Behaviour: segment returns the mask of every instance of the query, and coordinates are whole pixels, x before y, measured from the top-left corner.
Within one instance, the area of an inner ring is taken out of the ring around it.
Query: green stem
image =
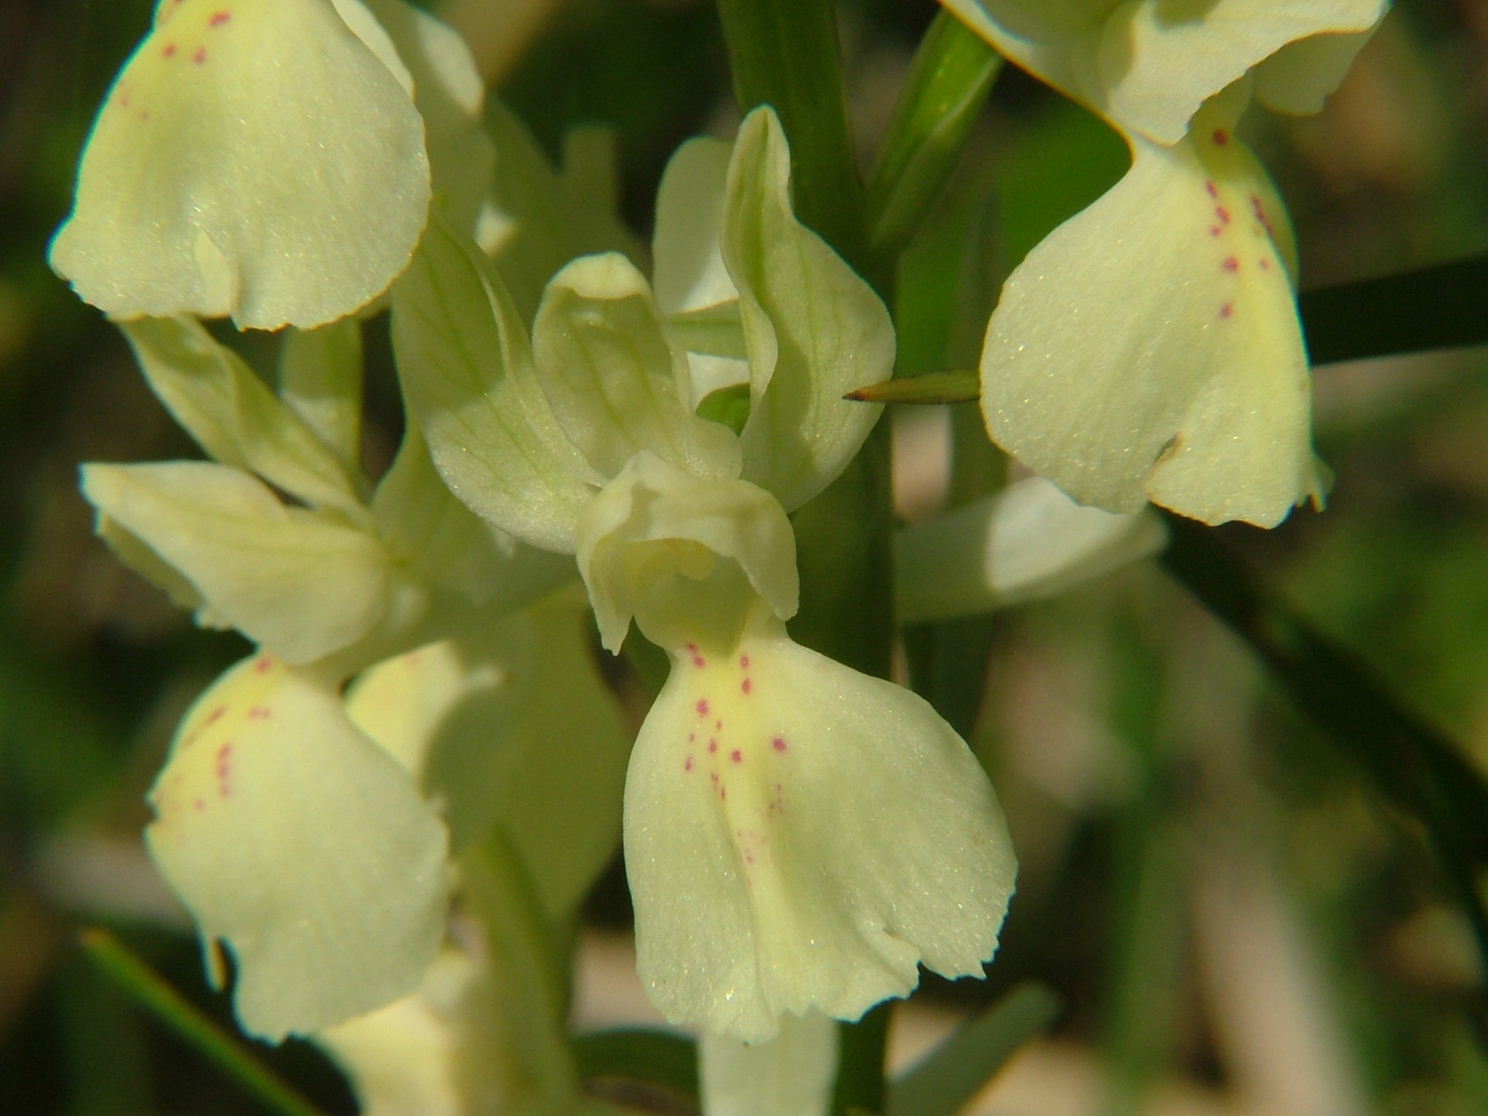
[[[741,113],[761,104],[772,105],[780,119],[791,149],[793,192],[797,217],[826,239],[849,262],[860,264],[863,258],[862,191],[856,173],[846,113],[834,6],[825,0],[717,0],[730,61],[735,93]]]
[[[98,927],[82,930],[80,939],[83,950],[101,970],[131,994],[135,1000],[246,1090],[282,1116],[323,1116],[322,1111],[265,1067],[242,1045],[185,998],[111,933]]]
[[[770,103],[780,119],[791,149],[793,198],[797,215],[884,294],[889,293],[891,274],[868,271],[862,191],[857,175],[847,123],[834,4],[829,0],[717,0],[740,112]],[[892,658],[891,530],[886,427],[880,426],[848,469],[824,493],[795,513],[803,607],[791,626],[798,640],[859,670],[884,676]],[[844,1028],[836,1112],[848,1106],[870,1112],[883,1111],[887,1007],[879,1007],[853,1028]]]

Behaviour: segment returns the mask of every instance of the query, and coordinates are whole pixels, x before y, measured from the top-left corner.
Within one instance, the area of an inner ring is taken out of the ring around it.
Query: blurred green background
[[[1014,1065],[984,1111],[1488,1112],[1481,960],[1419,825],[1386,805],[1350,756],[1300,714],[1249,652],[1154,562],[1058,599],[972,623],[968,645],[989,647],[988,694],[973,741],[993,775],[1022,859],[1021,887],[988,985],[931,988],[951,1008],[987,1001],[1024,977],[1046,982],[1066,1005],[1055,1029]],[[121,337],[47,270],[45,244],[66,211],[78,152],[109,81],[150,20],[143,0],[7,0],[0,8],[0,641],[0,1113],[261,1112],[218,1070],[165,1031],[78,950],[78,928],[107,925],[218,1019],[231,1020],[226,998],[207,991],[189,926],[161,890],[139,844],[147,788],[184,706],[243,646],[235,635],[202,632],[99,545],[75,483],[78,462],[195,456],[139,379]],[[1218,533],[1319,628],[1360,653],[1404,702],[1451,735],[1481,771],[1488,757],[1488,350],[1479,347],[1323,367],[1316,372],[1318,449],[1338,477],[1325,515],[1301,510],[1273,533],[1226,527]],[[1488,7],[1479,0],[1424,0],[1399,4],[1323,115],[1298,122],[1249,114],[1247,131],[1292,207],[1306,289],[1488,253]],[[559,4],[457,0],[439,9],[467,33],[498,90],[551,152],[568,126],[601,120],[618,130],[625,213],[645,233],[659,170],[678,141],[733,121],[723,45],[712,6],[691,0],[572,0]],[[913,370],[975,355],[966,321],[985,318],[985,295],[1047,230],[1095,197],[1125,169],[1122,145],[1100,124],[1017,72],[1004,71],[963,167],[901,276],[902,361]],[[843,49],[860,155],[870,157],[932,2],[859,0],[842,5]],[[310,1047],[293,1044],[261,1055],[330,1112],[355,1110],[345,1086]],[[597,925],[624,922],[623,887],[612,877],[593,906]],[[978,244],[973,282],[962,249]],[[394,397],[384,368],[380,407]]]

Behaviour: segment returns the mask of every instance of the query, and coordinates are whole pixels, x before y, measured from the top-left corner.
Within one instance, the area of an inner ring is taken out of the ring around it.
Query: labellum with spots
[[[1081,502],[1120,512],[1136,511],[1148,500],[1207,523],[1241,520],[1270,528],[1306,499],[1322,502],[1325,470],[1312,455],[1307,357],[1294,301],[1295,253],[1285,209],[1264,170],[1233,131],[1252,96],[1283,111],[1316,112],[1384,12],[1384,1],[1279,3],[1274,0],[1219,0],[1188,19],[1151,0],[1111,5],[1051,4],[1044,10],[1007,0],[943,0],[944,4],[1008,57],[1103,117],[1128,141],[1132,168],[1109,192],[1048,235],[1012,273],[988,325],[981,365],[983,414],[992,439]]]
[[[751,1043],[774,1038],[784,1018],[814,1012],[854,1020],[876,1002],[914,989],[920,964],[946,977],[978,975],[993,955],[1014,882],[1015,862],[1003,819],[987,778],[959,736],[917,694],[857,672],[792,641],[783,621],[796,610],[794,548],[783,512],[769,495],[744,481],[698,480],[655,458],[641,455],[598,495],[580,522],[578,558],[610,648],[617,649],[633,616],[644,635],[670,652],[673,667],[638,736],[627,772],[624,821],[626,866],[636,913],[638,969],[652,1000],[669,1020]],[[719,520],[699,520],[694,511],[706,486]]]

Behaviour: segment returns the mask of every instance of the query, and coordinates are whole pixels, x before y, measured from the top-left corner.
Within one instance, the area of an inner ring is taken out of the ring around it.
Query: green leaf
[[[1043,985],[1029,983],[1017,986],[997,1004],[967,1024],[890,1085],[887,1110],[890,1116],[921,1116],[928,1113],[957,1113],[1020,1047],[1049,1026],[1058,1014],[1060,1001]]]
[[[248,1049],[182,996],[145,962],[108,931],[93,926],[80,932],[80,943],[85,953],[107,976],[130,993],[139,1004],[271,1110],[284,1116],[323,1116],[323,1112],[254,1058]]]
[[[1476,937],[1479,950],[1488,963],[1488,914],[1476,884],[1488,862],[1488,782],[1466,757],[1465,750],[1402,703],[1360,657],[1317,630],[1288,607],[1211,532],[1177,516],[1167,516],[1171,539],[1162,564],[1203,604],[1242,638],[1270,669],[1278,686],[1354,760],[1382,797],[1421,823],[1455,888]]]
[[[1439,348],[1488,344],[1488,255],[1480,255],[1419,270],[1306,291],[1298,298],[1309,350],[1314,365]]]
[[[890,265],[917,230],[954,170],[1003,62],[992,48],[946,10],[940,11],[916,52],[867,184],[866,207],[870,251],[883,267]]]
[[[655,1085],[679,1094],[685,1100],[695,1100],[699,1090],[696,1042],[682,1034],[647,1028],[622,1028],[577,1035],[572,1041],[580,1078],[586,1081],[602,1078],[615,1078]]]

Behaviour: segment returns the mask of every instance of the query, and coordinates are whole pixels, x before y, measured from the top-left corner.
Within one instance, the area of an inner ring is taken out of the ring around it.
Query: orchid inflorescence
[[[850,1020],[917,985],[919,965],[947,977],[979,976],[994,954],[1016,876],[1011,840],[989,781],[959,734],[913,691],[845,666],[791,638],[801,593],[792,513],[829,488],[869,440],[882,408],[843,397],[894,373],[895,326],[875,290],[794,213],[787,136],[768,106],[745,115],[732,142],[700,137],[677,150],[661,183],[649,252],[622,226],[594,135],[555,168],[483,86],[456,33],[404,0],[160,0],[154,25],[111,88],[80,163],[75,208],[52,242],[51,264],[122,329],[151,388],[209,460],[84,466],[83,489],[115,554],[212,627],[238,629],[256,648],[209,687],[185,717],[152,792],[147,844],[161,872],[196,920],[215,980],[232,951],[238,1019],[255,1036],[312,1035],[345,1065],[370,1111],[577,1111],[560,1007],[514,995],[535,956],[504,924],[546,928],[561,942],[622,831],[642,985],[667,1020],[699,1030],[713,1106],[747,1105],[759,1057],[791,1058],[811,1109],[832,1077],[831,1019]],[[1314,111],[1383,13],[1381,3],[944,0],[1004,55],[1102,116],[1129,142],[1132,169],[1107,195],[1054,231],[1013,273],[989,322],[981,362],[982,406],[990,437],[1041,475],[902,535],[895,548],[904,614],[922,620],[1023,600],[1152,552],[1163,540],[1148,500],[1202,520],[1272,524],[1326,487],[1310,444],[1307,364],[1294,304],[1295,259],[1282,200],[1233,128],[1252,98],[1289,111]],[[362,333],[387,310],[407,428],[391,466],[374,478],[362,466]],[[636,735],[591,654],[592,630],[610,653],[643,636],[670,666]],[[201,320],[228,317],[238,328],[280,331],[273,386]]]

